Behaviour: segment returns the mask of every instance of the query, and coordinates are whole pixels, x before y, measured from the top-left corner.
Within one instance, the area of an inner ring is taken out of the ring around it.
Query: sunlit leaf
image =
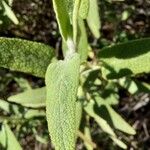
[[[14,24],[18,24],[19,22],[13,11],[12,11],[10,6],[3,0],[2,1],[2,3],[5,10],[4,15],[6,15]]]
[[[77,54],[73,54],[73,56],[68,57],[63,61],[59,61],[55,63],[50,64],[47,71],[46,75],[47,97],[46,104],[47,116],[48,126],[51,138],[56,150],[64,149],[69,150],[74,150],[75,148],[76,134],[76,100],[78,85],[79,79],[79,70],[80,62],[79,55]]]
[[[90,131],[89,127],[85,126],[84,129],[85,136],[90,140],[92,140]],[[93,148],[88,142],[84,141],[85,146],[87,149],[88,150],[93,150]]]
[[[121,141],[118,139],[113,130],[105,119],[104,119],[95,112],[96,106],[94,102],[95,101],[90,101],[84,108],[85,110],[89,115],[90,116],[94,118],[97,123],[101,128],[104,132],[106,132],[113,141],[119,146],[124,149],[125,149],[127,148],[125,144]]]
[[[149,93],[150,89],[150,85],[149,87],[148,84],[143,83],[136,80],[132,80],[131,78],[123,77],[125,78],[120,78],[118,81],[118,82],[120,85],[121,86],[127,90],[132,94],[136,94],[140,92],[142,92]]]
[[[81,18],[86,19],[88,15],[89,9],[89,4],[90,6],[89,1],[90,0],[81,0],[80,4],[79,13]]]
[[[4,125],[1,126],[0,135],[0,143],[3,148],[6,148],[6,134],[5,130]]]
[[[111,118],[112,123],[115,128],[119,130],[128,134],[134,135],[136,133],[133,127],[130,126],[121,116],[117,113],[108,105],[106,105],[106,107],[108,111]]]
[[[90,5],[88,14],[87,21],[89,27],[91,31],[96,38],[99,38],[100,36],[100,31],[101,25],[99,11],[97,0],[88,0],[90,1]]]
[[[5,123],[4,126],[5,126],[6,138],[6,143],[7,141],[6,145],[6,149],[9,150],[22,150],[22,149],[14,134],[11,130],[9,126]]]
[[[34,109],[36,110],[32,109],[28,109],[30,110],[26,111],[25,115],[24,113],[24,118],[29,119],[36,117],[45,117],[46,115],[45,111],[43,110],[38,110]]]
[[[95,113],[94,110],[94,102],[92,101],[86,106],[84,107],[86,108],[84,108],[87,113],[92,117],[94,118],[96,122],[97,122],[104,132],[105,132],[112,136],[115,136],[115,133],[114,132],[106,121]]]
[[[81,62],[83,62],[87,60],[88,54],[88,46],[87,35],[84,22],[83,20],[79,18],[78,20],[79,28],[80,34],[79,32],[79,36],[78,39],[79,37],[78,41],[79,41],[77,48],[78,46],[78,53],[79,53],[81,58]]]
[[[4,100],[1,100],[0,98],[0,109],[1,109],[6,112],[10,114],[14,113],[17,114],[18,114],[19,110],[19,108],[17,106],[10,103]]]
[[[39,43],[29,41],[25,40],[10,38],[0,38],[0,67],[2,67],[17,71],[19,71],[32,74],[33,75],[41,77],[44,77],[46,70],[51,61],[54,56],[54,50],[50,47],[46,45]]]
[[[73,39],[75,44],[77,44],[78,30],[78,20],[79,14],[80,4],[80,0],[75,0],[74,4],[73,15]]]
[[[145,72],[146,73],[150,72],[150,67],[149,63],[150,57],[150,38],[144,38],[146,39],[142,39],[126,42],[128,43],[119,44],[105,48],[101,51],[100,51],[98,55],[99,59],[103,62],[104,67],[102,71],[103,75],[109,79],[114,79],[129,75],[143,73]]]
[[[56,16],[57,21],[59,26],[60,32],[65,41],[71,36],[72,29],[69,15],[68,10],[71,14],[71,11],[69,7],[69,3],[71,4],[70,6],[72,10],[72,1],[70,0],[53,0],[53,5]]]
[[[24,91],[27,90],[31,90],[32,89],[31,86],[27,80],[28,79],[23,78],[19,78],[15,77],[14,79],[18,84],[20,88]]]
[[[120,147],[123,149],[127,149],[127,145],[125,144],[120,140],[115,137],[111,137],[111,138],[114,142],[115,143]]]
[[[17,95],[10,96],[8,99],[8,101],[13,102],[19,104],[21,104],[23,106],[35,108],[42,107],[46,106],[45,105],[46,95],[46,91],[44,86],[43,88],[34,89],[25,91],[25,92],[17,94]]]

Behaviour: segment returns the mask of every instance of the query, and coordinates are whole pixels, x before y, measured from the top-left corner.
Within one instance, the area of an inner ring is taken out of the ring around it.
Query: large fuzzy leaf
[[[145,72],[147,73],[150,72],[150,64],[149,66],[150,60],[150,38],[146,38],[144,39],[136,40],[121,44],[119,44],[105,48],[101,51],[100,51],[98,55],[99,59],[103,62],[104,67],[102,71],[103,75],[109,79],[114,79],[129,75],[142,73]]]
[[[23,105],[23,106],[35,108],[44,107],[45,105],[46,95],[46,91],[45,87],[41,88],[35,89],[25,91],[25,92],[17,94],[17,95],[10,96],[8,99],[8,101]]]
[[[53,5],[56,16],[57,21],[59,26],[60,32],[65,41],[71,36],[72,28],[71,29],[70,15],[72,14],[71,9],[73,9],[72,6],[73,8],[72,0],[53,0]],[[69,5],[70,3],[70,7],[69,9]]]
[[[80,62],[79,55],[77,54],[73,54],[73,56],[71,56],[63,61],[60,61],[49,65],[46,75],[47,97],[46,104],[47,116],[48,126],[51,138],[56,150],[74,150],[75,148],[76,134],[76,127],[77,129],[76,120],[76,99],[78,86],[79,78],[79,70]]]
[[[90,5],[88,13],[87,22],[90,29],[93,34],[96,38],[99,38],[100,36],[100,31],[101,25],[99,11],[97,0],[88,0],[90,1]]]
[[[44,77],[46,70],[51,61],[51,60],[54,55],[54,50],[50,47],[46,45],[38,43],[25,40],[10,38],[0,38],[0,67],[8,68],[8,69],[12,70],[19,71],[32,74],[33,75],[41,77]]]

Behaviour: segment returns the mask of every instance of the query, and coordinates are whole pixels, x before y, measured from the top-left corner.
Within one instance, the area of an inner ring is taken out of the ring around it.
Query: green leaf
[[[75,45],[77,44],[78,30],[78,24],[79,12],[80,4],[81,0],[75,0],[74,4],[73,15],[73,38]]]
[[[69,58],[67,58],[63,61],[56,62],[49,65],[46,75],[47,96],[46,105],[47,115],[48,127],[52,141],[56,149],[57,150],[74,150],[75,148],[76,134],[76,127],[77,129],[76,120],[76,99],[78,86],[79,78],[79,70],[80,62],[79,55],[75,53],[74,55]]]
[[[136,80],[132,80],[131,78],[125,77],[124,78],[120,78],[118,81],[118,82],[120,85],[121,86],[126,89],[128,90],[128,92],[132,93],[130,94],[135,94],[143,92],[148,93],[149,93],[150,89],[150,85],[149,87],[148,84],[143,83]]]
[[[96,109],[95,106],[96,108],[94,101],[91,100],[84,108],[85,110],[89,115],[90,116],[94,118],[97,123],[101,128],[103,131],[107,133],[114,142],[119,146],[124,149],[128,148],[127,147],[123,142],[118,139],[117,138],[113,130],[110,126],[107,121],[98,115],[96,114],[95,109]]]
[[[54,50],[50,47],[46,45],[39,43],[29,41],[25,40],[10,38],[0,38],[0,67],[2,67],[17,71],[19,71],[32,74],[33,75],[40,77],[44,77],[46,70],[52,59],[54,55]]]
[[[82,19],[86,19],[88,15],[89,9],[89,0],[81,0],[80,5],[79,12],[80,16]]]
[[[114,142],[115,143],[120,147],[123,149],[127,149],[127,145],[125,144],[120,140],[115,137],[111,137],[111,138]]]
[[[77,100],[76,103],[76,129],[78,130],[79,129],[82,117],[82,104],[80,100]]]
[[[150,67],[149,63],[150,57],[150,38],[144,38],[146,39],[142,39],[131,41],[130,41],[126,43],[119,44],[105,48],[101,51],[99,52],[98,56],[103,63],[103,64],[105,68],[102,69],[102,72],[105,77],[109,79],[114,79],[129,75],[142,73],[145,72],[147,73],[150,72]]]
[[[7,5],[7,3],[3,0],[2,3],[3,6],[5,10],[4,15],[6,15],[13,23],[17,25],[19,22],[13,11],[11,9],[9,5]]]
[[[45,105],[46,95],[46,91],[45,87],[41,88],[35,89],[25,91],[25,92],[20,93],[16,95],[10,96],[8,99],[8,101],[13,102],[19,104],[23,105],[22,106],[34,108],[44,107]]]
[[[23,78],[19,78],[15,77],[14,79],[17,83],[19,86],[23,91],[30,90],[32,89],[30,84],[29,83],[27,79]]]
[[[71,34],[72,30],[69,14],[67,13],[71,12],[69,8],[69,4],[71,4],[71,10],[72,8],[72,0],[53,0],[53,4],[54,10],[56,14],[56,18],[59,26],[60,32],[64,40],[67,41],[68,37],[70,37],[72,33]]]
[[[4,110],[5,112],[10,113],[9,103],[5,101],[0,99],[0,109]]]
[[[34,109],[36,110],[32,109],[28,109],[30,110],[26,111],[25,115],[24,113],[24,118],[29,119],[36,117],[45,117],[46,115],[45,111],[43,110],[38,110]]]
[[[7,142],[6,140],[7,143],[6,144],[7,148],[5,149],[10,150],[22,150],[22,149],[14,134],[11,130],[9,126],[5,123],[4,126],[5,126],[6,138]]]
[[[8,101],[2,100],[0,98],[0,109],[1,109],[6,112],[10,114],[14,113],[17,114],[19,113],[19,108],[17,106],[7,102]]]
[[[117,113],[108,105],[106,105],[106,107],[108,111],[112,122],[114,127],[119,130],[128,134],[135,135],[133,134],[137,134],[136,133],[133,127],[130,126],[121,116]]]
[[[90,1],[90,5],[88,14],[87,21],[89,27],[91,31],[96,38],[99,38],[100,36],[100,31],[101,25],[99,11],[97,0],[88,0]]]
[[[6,148],[6,135],[4,125],[2,125],[0,132],[0,143],[3,148]]]
[[[84,107],[86,108],[84,108],[87,113],[92,117],[93,117],[98,124],[102,129],[102,130],[112,136],[115,136],[115,133],[114,132],[106,121],[95,113],[94,110],[94,102],[92,101],[86,106]]]
[[[85,126],[84,129],[85,136],[91,141],[92,141],[90,130],[88,126]],[[93,148],[88,142],[84,141],[85,146],[87,150],[93,150]]]
[[[88,44],[87,35],[84,22],[80,17],[78,20],[79,28],[80,34],[79,32],[78,47],[77,45],[78,49],[78,53],[79,53],[81,58],[81,62],[83,62],[87,60],[88,54]]]
[[[65,2],[65,6],[66,4],[67,11],[69,15],[71,24],[72,24],[72,20],[73,18],[72,19],[73,15],[74,3],[75,0],[64,0]]]

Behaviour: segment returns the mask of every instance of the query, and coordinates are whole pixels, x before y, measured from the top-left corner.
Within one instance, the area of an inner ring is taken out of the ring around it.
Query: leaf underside
[[[46,105],[47,115],[48,126],[51,138],[56,150],[75,150],[76,132],[77,127],[76,122],[76,98],[78,86],[79,78],[79,71],[80,61],[79,56],[78,54],[74,54],[71,58],[65,60],[50,64],[47,71],[46,75],[47,95]]]

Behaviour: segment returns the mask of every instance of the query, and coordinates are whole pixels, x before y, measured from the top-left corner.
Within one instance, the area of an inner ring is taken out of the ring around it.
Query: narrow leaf
[[[67,6],[67,11],[69,15],[71,24],[72,24],[73,15],[74,3],[75,0],[64,0],[65,2],[66,8]]]
[[[96,113],[94,109],[95,105],[94,106],[94,101],[89,102],[84,108],[85,110],[89,115],[90,116],[94,118],[97,123],[101,128],[104,132],[106,132],[115,143],[120,147],[124,149],[128,148],[127,147],[123,142],[118,139],[113,130],[110,126],[107,121],[98,115]]]
[[[0,135],[0,143],[3,148],[6,148],[6,134],[5,130],[4,125],[1,126]]]
[[[68,37],[70,37],[72,33],[71,33],[72,31],[70,19],[68,12],[68,11],[71,12],[68,6],[70,6],[67,4],[71,3],[71,6],[69,7],[72,7],[72,3],[71,0],[53,0],[53,4],[54,10],[56,14],[56,18],[59,26],[60,32],[64,40],[66,41]]]
[[[65,60],[50,64],[47,71],[46,75],[47,95],[46,105],[47,115],[48,126],[51,138],[56,150],[73,150],[75,149],[76,133],[76,127],[77,129],[76,122],[76,98],[78,86],[79,78],[79,70],[80,62],[79,55],[77,54],[72,54],[74,55],[69,57],[71,58],[66,58]]]
[[[6,2],[3,0],[2,3],[5,10],[5,14],[13,23],[17,25],[19,22],[13,11],[11,10],[10,6],[8,6]]]
[[[30,110],[26,111],[25,115],[24,113],[24,118],[29,119],[36,117],[45,117],[46,115],[45,111],[43,110],[38,110],[34,109],[36,110],[32,109],[28,109]]]
[[[80,33],[79,32],[78,47],[77,45],[78,49],[78,53],[79,53],[81,58],[81,62],[87,61],[86,60],[88,56],[88,44],[87,35],[84,22],[80,17],[78,20],[79,29]]]
[[[77,100],[76,103],[76,129],[78,130],[80,126],[80,124],[82,117],[82,104],[80,100]]]
[[[128,90],[128,92],[132,93],[130,94],[135,94],[143,92],[148,93],[149,93],[150,89],[150,85],[149,87],[148,84],[143,83],[136,80],[132,80],[131,78],[123,77],[125,78],[120,78],[118,81],[120,85],[121,86],[126,89]]]
[[[89,9],[89,0],[81,0],[80,5],[79,12],[80,16],[82,19],[86,19],[88,15]]]
[[[8,102],[4,100],[1,100],[0,98],[0,109],[1,109],[6,112],[10,114],[14,113],[17,114],[18,114],[19,110],[19,108],[15,105]]]
[[[79,12],[80,4],[81,0],[75,0],[74,4],[73,15],[73,38],[75,45],[77,44],[78,30],[78,22]]]
[[[88,14],[87,21],[89,27],[91,31],[96,38],[99,38],[100,36],[100,31],[101,25],[99,11],[97,0],[88,0],[90,1],[90,5]]]
[[[88,126],[85,126],[84,129],[85,136],[91,141],[92,141],[90,130]],[[85,146],[87,150],[93,150],[93,147],[86,141],[84,141]]]
[[[123,149],[127,149],[127,145],[125,144],[121,141],[115,137],[111,137],[111,138],[114,142],[115,143],[120,147]]]
[[[98,124],[102,129],[102,130],[112,136],[115,136],[115,133],[114,132],[106,121],[95,113],[94,110],[94,102],[92,101],[84,108],[87,113],[92,117],[93,117]]]
[[[2,67],[17,71],[19,71],[32,74],[33,75],[41,77],[44,77],[46,70],[52,59],[54,55],[54,50],[50,47],[46,45],[38,43],[25,40],[9,38],[0,38],[0,67]]]
[[[7,144],[6,143],[7,150],[22,150],[22,149],[14,134],[11,130],[9,126],[5,123],[4,126],[5,126],[6,138],[7,142],[6,140]]]
[[[23,106],[35,108],[44,107],[45,105],[46,95],[46,91],[45,87],[41,88],[35,89],[25,91],[25,92],[20,93],[16,95],[10,96],[8,99],[8,101],[13,102],[19,104],[21,104]]]
[[[101,51],[100,51],[98,56],[103,63],[104,67],[102,70],[103,75],[109,79],[114,79],[129,75],[142,73],[146,72],[146,73],[150,72],[150,67],[149,63],[150,57],[150,38],[144,38],[146,39],[141,39],[128,42],[127,43],[119,44],[105,48]]]
[[[128,134],[134,135],[136,133],[133,127],[130,126],[121,116],[117,113],[108,105],[106,105],[106,107],[108,111],[111,118],[113,124],[115,128],[119,130]]]

